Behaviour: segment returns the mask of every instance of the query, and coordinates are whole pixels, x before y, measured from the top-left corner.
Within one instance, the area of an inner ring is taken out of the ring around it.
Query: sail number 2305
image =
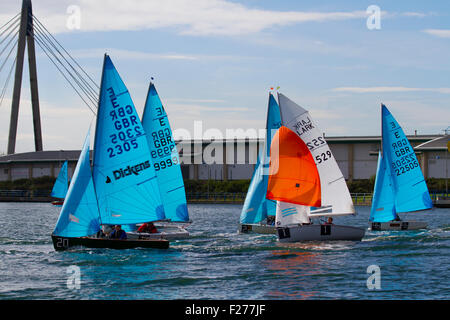
[[[107,151],[110,159],[116,155],[119,155],[123,153],[124,152],[130,151],[132,149],[136,149],[138,146],[136,139],[133,139],[129,141],[126,141],[122,144],[115,144],[113,149],[112,147],[111,147],[107,149]]]

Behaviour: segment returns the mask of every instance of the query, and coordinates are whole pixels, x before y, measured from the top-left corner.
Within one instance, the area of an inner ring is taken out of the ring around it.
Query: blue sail
[[[281,119],[279,107],[273,95],[270,92],[269,97],[266,127],[266,139],[263,151],[261,153],[258,158],[242,210],[240,218],[240,223],[257,223],[263,220],[269,216],[275,216],[276,210],[276,202],[265,198],[266,195],[268,182],[268,176],[270,160],[270,146],[274,135],[276,131],[281,125]]]
[[[65,161],[61,168],[59,173],[52,190],[51,195],[52,197],[61,198],[65,198],[68,190],[68,163],[69,162]]]
[[[100,230],[99,212],[92,177],[89,155],[89,143],[90,137],[89,132],[86,138],[66,197],[53,233],[54,235],[66,237],[80,237],[93,235]]]
[[[382,156],[381,152],[379,152],[377,169],[374,190],[370,215],[370,221],[375,222],[388,222],[394,220],[397,216],[395,208],[395,200],[394,191],[392,186],[391,177],[390,167],[391,166],[387,165],[386,158]]]
[[[184,183],[183,180],[179,156],[172,133],[168,118],[154,84],[150,83],[148,93],[142,118],[142,124],[145,131],[158,182],[160,192],[166,218],[171,220],[180,222],[189,220]]]
[[[133,224],[164,219],[164,212],[156,177],[145,132],[140,121],[129,93],[126,87],[115,68],[109,56],[105,55],[99,99],[94,146],[93,169],[93,179],[98,200],[101,220],[101,224]]]
[[[382,140],[383,158],[386,158],[387,164],[390,168],[392,180],[392,184],[395,195],[395,207],[397,212],[408,212],[428,209],[432,207],[432,203],[426,183],[414,151],[402,129],[398,123],[386,107],[382,104]]]

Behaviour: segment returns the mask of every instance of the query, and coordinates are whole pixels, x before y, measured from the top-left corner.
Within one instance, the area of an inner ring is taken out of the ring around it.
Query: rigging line
[[[47,49],[54,57],[66,71],[82,91],[86,94],[86,98],[88,99],[95,105],[97,102],[90,97],[89,94],[86,93],[86,90],[73,75],[67,68],[60,60],[56,55],[40,37],[38,34],[35,34],[33,38],[41,42],[41,46],[42,45],[46,46]],[[59,68],[60,72],[62,71]]]
[[[14,22],[7,28],[0,33],[0,36],[5,32],[13,25],[17,23],[20,19],[21,18],[16,17],[20,14],[19,12],[16,16],[11,19],[1,27],[0,28],[1,29],[11,22],[14,18],[16,18]]]
[[[41,44],[39,39],[38,38],[34,38],[38,41],[36,41],[41,48],[51,61],[60,72],[64,78],[65,78],[75,91],[78,95],[92,112],[96,115],[96,113],[91,107],[85,100],[82,96],[74,86],[71,82],[61,70],[56,63],[55,63],[47,52]]]
[[[13,35],[13,37],[17,35],[19,32],[20,25],[16,25],[0,42],[0,45],[4,43],[3,42],[7,40],[10,35],[15,31],[16,31],[16,34]]]
[[[18,38],[15,43],[11,48],[3,63],[0,67],[0,74],[2,70],[11,54],[16,47],[18,43]]]
[[[11,79],[12,72],[16,63],[17,57],[16,57],[13,62],[11,66],[10,70],[1,94],[0,97],[0,107],[1,107],[6,91],[7,87],[9,83],[10,77]]]
[[[7,41],[11,34],[12,34],[12,38],[16,37],[18,34],[20,30],[20,26],[18,25],[15,26],[15,27],[11,29],[9,33],[5,36],[3,38],[0,42],[0,46],[1,45],[6,41]],[[8,46],[9,43],[5,45]],[[8,40],[11,41],[11,39]]]
[[[0,53],[0,57],[2,56],[4,51],[7,49],[11,42],[12,41],[13,41],[15,37],[13,36],[7,44],[1,51]],[[16,42],[18,41],[18,37],[17,36]],[[17,32],[16,35],[18,32],[17,30]]]
[[[66,67],[59,59],[52,50],[48,46],[39,36],[35,36],[34,38],[38,41],[41,47],[41,49],[43,45],[52,56],[53,54],[54,59],[52,59],[49,54],[48,56],[52,61],[55,65],[56,65],[55,59],[60,65],[60,66],[64,68],[67,73],[74,81],[83,92],[86,93],[85,90],[74,77]],[[58,66],[58,70],[64,75],[66,79],[72,86],[73,88],[72,82],[65,76],[64,71],[62,71]],[[88,98],[93,103],[95,102],[91,100],[89,96],[85,97]],[[78,91],[76,93],[80,94]]]
[[[47,46],[51,45],[62,58],[75,73],[84,85],[85,91],[86,95],[90,96],[95,103],[98,103],[98,98],[96,90],[88,83],[86,81],[64,56],[48,37],[46,34],[41,31],[39,27],[35,29],[36,33],[40,38],[41,36],[41,40],[47,44]],[[76,82],[77,81],[74,76],[72,76]]]
[[[54,44],[52,41],[38,25],[35,26],[37,26],[36,30],[38,35],[42,37],[46,40],[46,43],[50,43],[51,45],[56,51],[66,62],[70,67],[76,74],[80,80],[84,83],[92,98],[98,103],[98,101],[97,90],[91,86],[73,66],[64,56]]]
[[[45,27],[39,20],[38,18],[33,15],[33,17],[42,27],[55,41],[67,54],[75,63],[91,81],[97,88],[98,89],[100,89],[100,87],[90,76],[67,51],[57,40]]]
[[[11,22],[13,20],[18,18],[18,17],[21,13],[21,11],[19,12],[7,22],[0,27],[0,29],[1,29]]]

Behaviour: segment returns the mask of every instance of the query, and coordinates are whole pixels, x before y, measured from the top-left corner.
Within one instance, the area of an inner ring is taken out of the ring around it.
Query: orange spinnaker
[[[320,177],[314,160],[308,148],[301,138],[294,132],[286,127],[282,126],[277,132],[272,140],[268,186],[266,198],[295,204],[318,207],[321,207],[321,198]]]

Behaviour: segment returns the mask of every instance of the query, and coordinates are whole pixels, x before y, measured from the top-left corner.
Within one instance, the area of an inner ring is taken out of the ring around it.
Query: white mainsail
[[[318,208],[311,208],[309,216],[329,216],[355,214],[355,210],[353,204],[345,179],[324,137],[322,132],[313,121],[308,111],[298,105],[282,94],[278,92],[278,97],[282,120],[283,125],[295,132],[305,143],[309,149],[319,171],[321,190],[321,201],[322,207]]]

